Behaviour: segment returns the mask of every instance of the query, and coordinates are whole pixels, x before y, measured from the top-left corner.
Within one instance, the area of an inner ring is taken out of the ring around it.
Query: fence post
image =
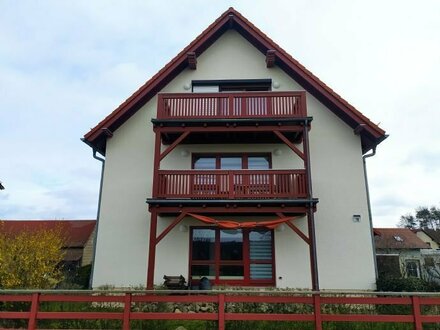
[[[32,295],[31,306],[28,324],[28,330],[32,330],[36,329],[37,319],[38,308],[39,300],[39,293],[33,293]]]
[[[422,326],[420,310],[420,298],[417,296],[413,296],[411,297],[413,310],[414,322],[414,329],[418,330],[422,330],[423,326]]]
[[[218,297],[218,329],[220,330],[224,330],[225,328],[225,298],[224,294],[219,294]]]
[[[317,294],[313,294],[314,313],[315,325],[315,329],[318,330],[322,330],[321,308],[321,298],[319,293]]]
[[[132,294],[130,293],[126,293],[124,299],[124,303],[123,322],[123,330],[129,330],[130,328],[130,318],[131,306],[131,302]]]

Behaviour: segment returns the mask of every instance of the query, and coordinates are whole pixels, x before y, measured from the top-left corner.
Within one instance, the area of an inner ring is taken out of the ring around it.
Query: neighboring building
[[[163,282],[163,276],[183,275],[196,287],[202,277],[206,277],[215,285],[266,286],[324,289],[375,289],[375,277],[373,243],[362,155],[372,151],[386,136],[383,131],[300,64],[235,10],[230,8],[188,46],[120,106],[83,137],[83,141],[105,157],[93,278],[93,287],[109,284],[121,287],[143,284],[150,288]]]
[[[440,230],[426,229],[419,229],[415,230],[415,232],[420,239],[426,243],[434,250],[439,250],[440,248]]]
[[[430,245],[424,242],[412,231],[406,228],[374,228],[375,238],[376,255],[379,277],[384,276],[401,277],[413,277],[424,278],[426,271],[424,253],[430,250]]]
[[[63,263],[67,269],[71,269],[91,264],[93,256],[93,251],[94,237],[96,221],[94,220],[28,220],[24,221],[20,220],[2,220],[0,223],[0,227],[6,232],[15,235],[23,231],[33,232],[41,230],[60,230],[64,237],[64,246],[65,254],[63,259]]]

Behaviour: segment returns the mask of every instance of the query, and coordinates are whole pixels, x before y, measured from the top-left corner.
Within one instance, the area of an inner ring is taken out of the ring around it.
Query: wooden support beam
[[[187,132],[185,132],[176,139],[165,151],[161,153],[159,158],[160,160],[160,161],[173,150],[180,142],[187,137],[190,133],[188,130]]]
[[[275,57],[276,51],[272,49],[268,49],[266,53],[266,62],[267,68],[271,68],[275,66]]]
[[[309,245],[310,245],[310,241],[308,237],[297,227],[292,223],[289,221],[285,223],[302,239]],[[278,211],[277,216],[280,216],[278,217],[282,218],[286,216],[282,213],[279,213]],[[294,221],[296,219],[295,217]]]
[[[304,161],[305,161],[305,156],[303,152],[298,148],[288,139],[279,131],[275,130],[277,131],[274,131],[275,135],[279,137],[291,150],[295,153]]]
[[[195,52],[189,52],[187,53],[187,57],[188,67],[192,70],[196,70],[197,66],[197,61]]]
[[[183,212],[159,235],[156,239],[156,245],[174,228],[177,224],[181,222],[181,220],[188,214],[185,212]]]

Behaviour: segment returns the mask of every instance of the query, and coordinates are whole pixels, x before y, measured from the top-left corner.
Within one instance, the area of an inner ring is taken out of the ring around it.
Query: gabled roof
[[[65,248],[84,247],[94,229],[96,224],[96,220],[28,220],[24,221],[18,220],[2,220],[0,223],[0,229],[4,232],[11,235],[16,235],[24,231],[28,231],[33,232],[43,230],[59,229],[65,236]]]
[[[416,230],[416,232],[421,231],[422,231],[427,235],[435,242],[438,244],[440,244],[440,230],[428,229],[427,227],[426,229],[422,229]]]
[[[225,12],[163,68],[109,115],[84,136],[83,141],[102,154],[105,154],[105,146],[107,137],[113,132],[189,65],[187,54],[193,52],[198,57],[221,36],[230,29],[234,29],[265,55],[269,49],[275,51],[275,64],[281,68],[307,91],[315,97],[357,132],[361,136],[363,152],[367,152],[386,138],[385,132],[356,109],[315,76],[232,7]]]
[[[376,249],[421,249],[430,248],[429,244],[424,242],[413,232],[409,229],[405,228],[374,228],[375,238],[375,245]]]

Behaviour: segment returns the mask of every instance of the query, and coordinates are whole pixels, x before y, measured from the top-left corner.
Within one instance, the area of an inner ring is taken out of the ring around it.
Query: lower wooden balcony
[[[307,180],[305,170],[160,170],[158,174],[156,185],[157,185],[155,198],[162,199],[198,199],[211,200],[215,199],[228,200],[234,200],[247,199],[251,200],[260,199],[305,199],[307,196]]]

